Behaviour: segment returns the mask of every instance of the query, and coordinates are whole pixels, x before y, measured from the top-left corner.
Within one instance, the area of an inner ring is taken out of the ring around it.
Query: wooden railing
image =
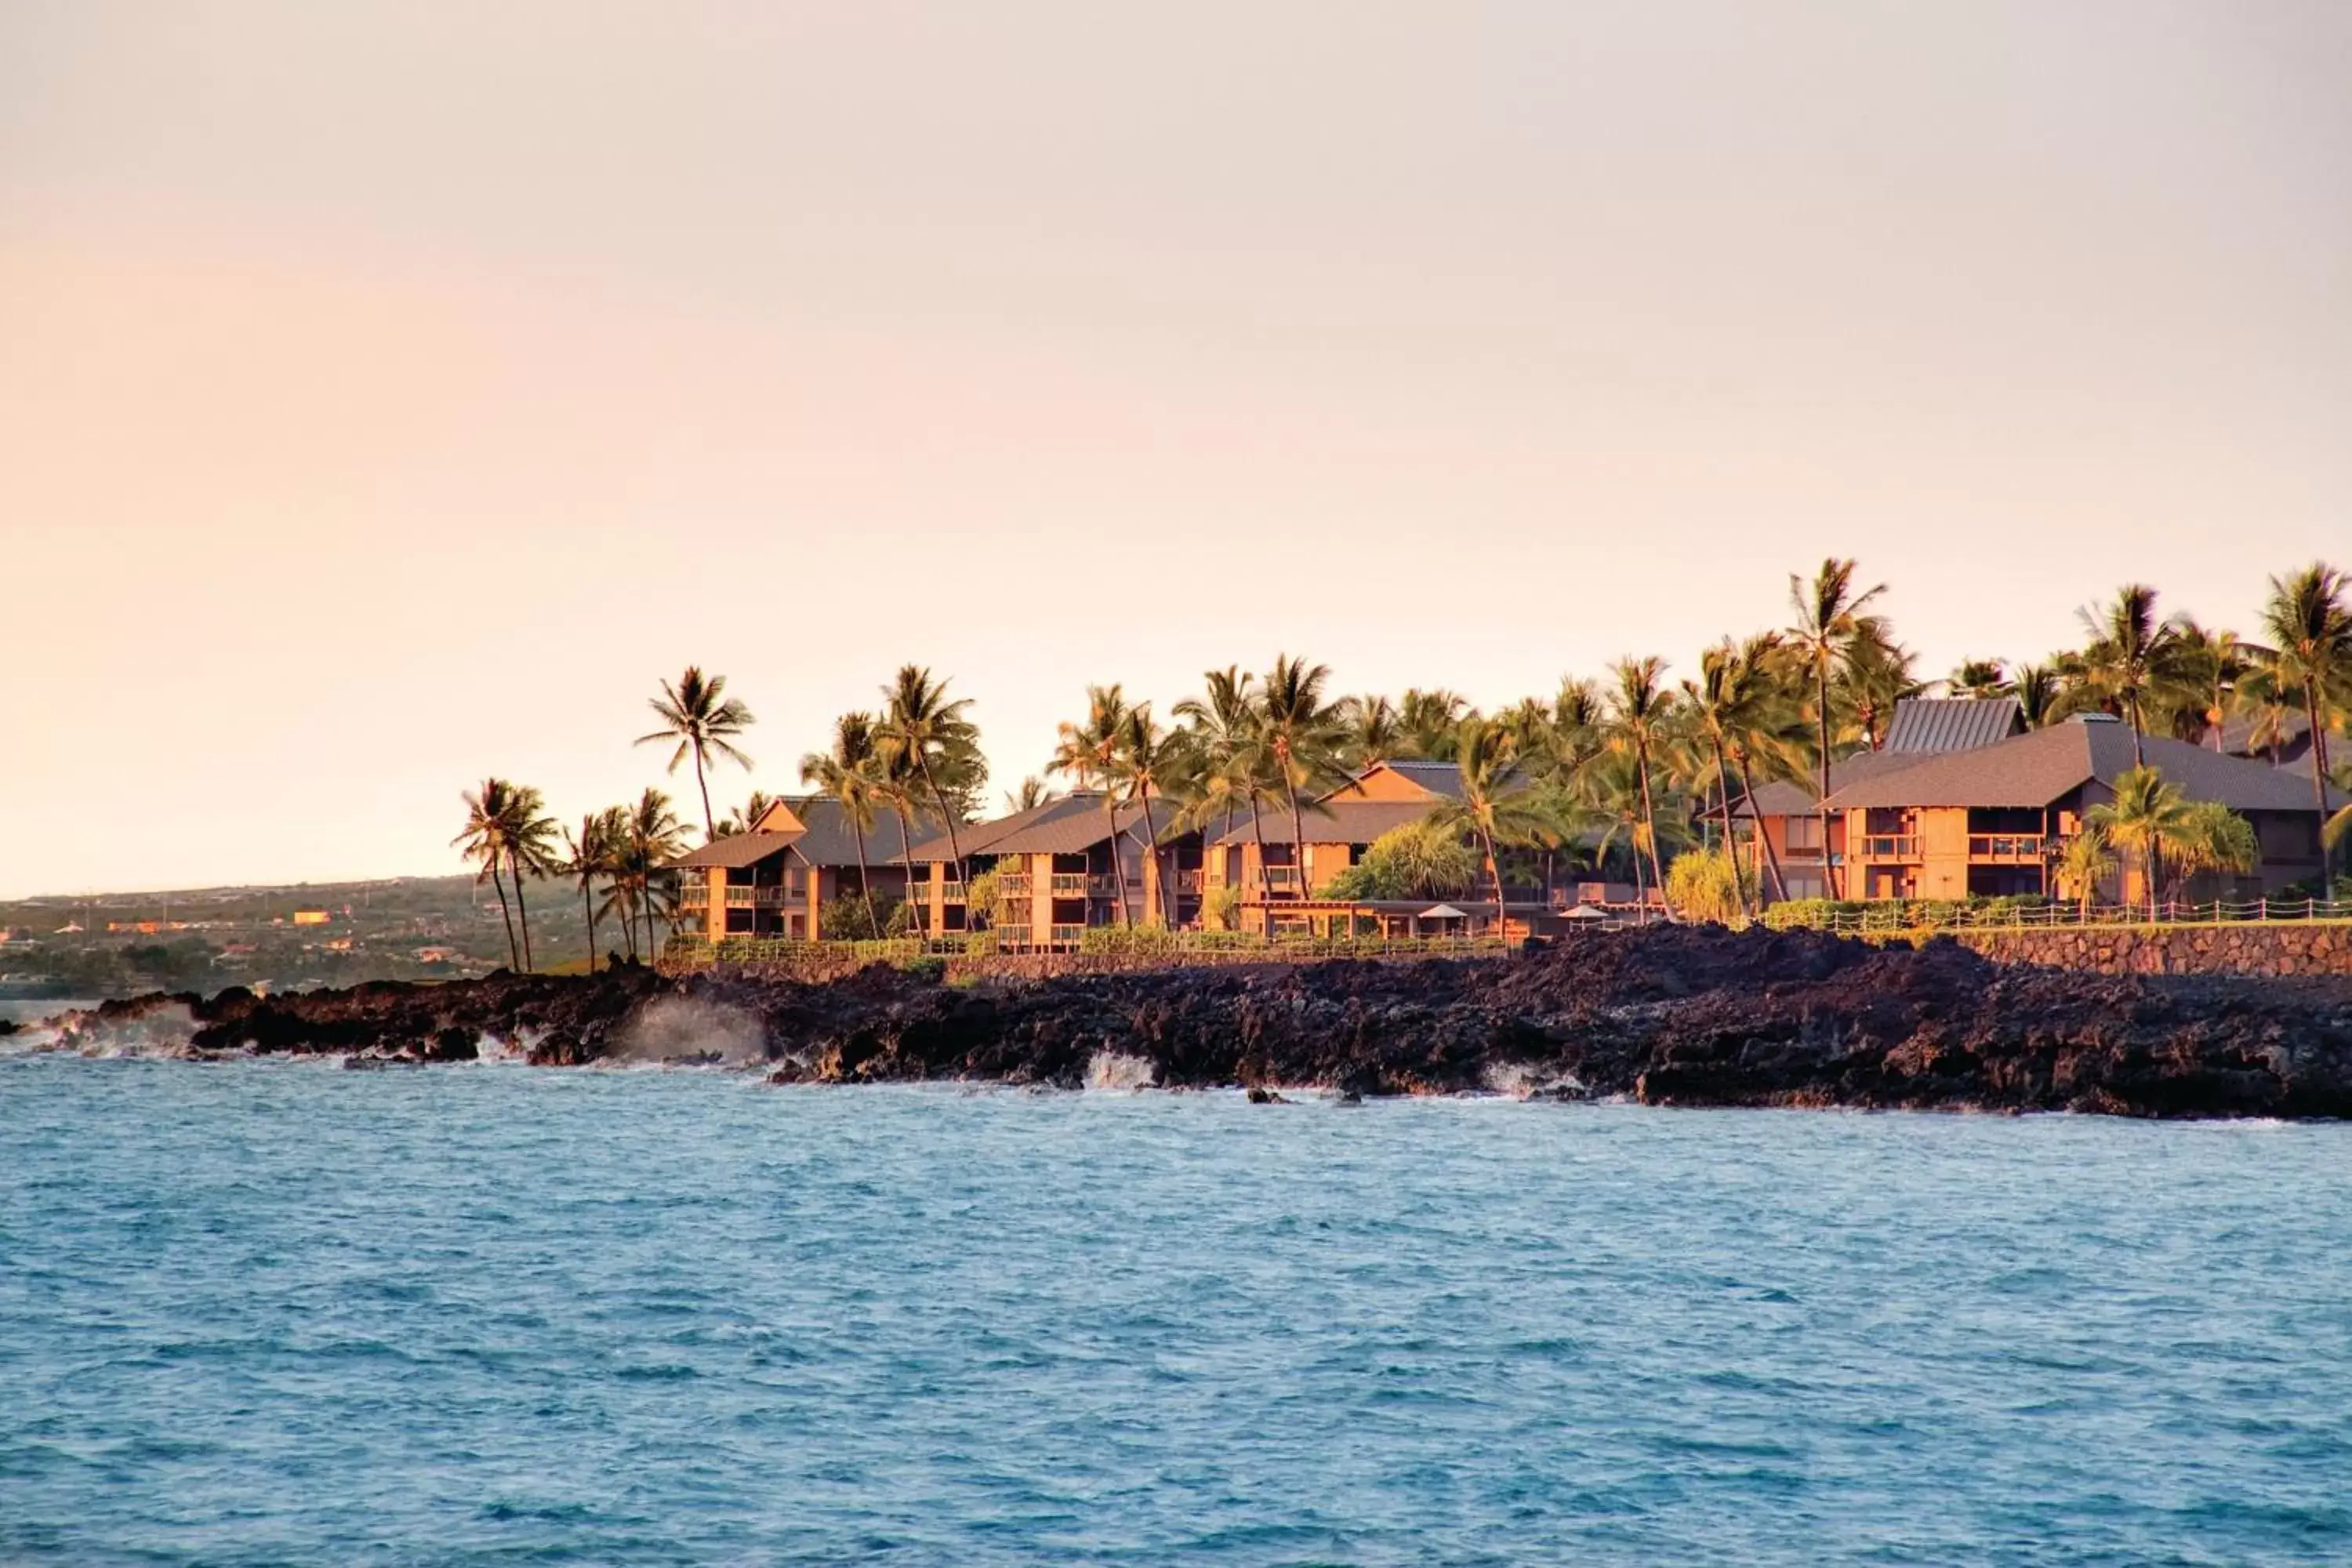
[[[2040,863],[2045,857],[2045,851],[2053,847],[2053,841],[2041,834],[1988,835],[1970,834],[1969,840],[1969,855],[1971,859],[2014,863]]]
[[[1907,860],[1919,858],[1919,838],[1915,835],[1898,834],[1895,835],[1867,835],[1863,837],[1861,858],[1873,860]]]

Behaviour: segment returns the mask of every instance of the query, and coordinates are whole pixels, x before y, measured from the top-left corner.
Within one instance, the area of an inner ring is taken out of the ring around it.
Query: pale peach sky
[[[719,797],[795,787],[794,761],[904,659],[930,663],[975,700],[1001,788],[1036,769],[1091,679],[1171,704],[1210,666],[1307,651],[1354,690],[1440,682],[1499,703],[1633,649],[1691,665],[1701,642],[1784,619],[1785,575],[1831,552],[1859,554],[1931,673],[1970,653],[2035,657],[2074,637],[2074,608],[2136,577],[2204,616],[2243,624],[2270,573],[2352,547],[2352,6],[2332,0],[1322,5],[315,5],[16,0],[0,10],[0,894],[448,871],[459,790],[490,771],[539,784],[567,818],[659,779],[659,756],[630,748],[657,678],[700,660],[757,710],[754,777],[724,776]]]

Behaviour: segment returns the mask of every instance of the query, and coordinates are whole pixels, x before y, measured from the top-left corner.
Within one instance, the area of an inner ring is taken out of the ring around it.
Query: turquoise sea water
[[[1487,1100],[1255,1108],[1230,1095],[775,1089],[719,1071],[559,1072],[502,1067],[354,1073],[326,1065],[39,1058],[0,1062],[0,1561],[165,1563],[2344,1563],[2352,1548],[2352,1128],[1564,1108]]]

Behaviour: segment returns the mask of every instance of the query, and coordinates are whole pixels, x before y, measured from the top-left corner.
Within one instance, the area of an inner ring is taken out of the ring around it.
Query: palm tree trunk
[[[705,810],[706,823],[706,841],[715,839],[715,822],[706,780],[702,746],[698,740],[692,747],[698,789]]]
[[[2145,767],[2145,759],[2140,705],[2138,693],[2135,690],[2126,695],[2126,704],[2133,734],[2134,745],[2135,767]]]
[[[869,928],[874,937],[878,939],[882,934],[879,921],[875,910],[866,859],[866,844],[862,825],[853,816],[852,823],[861,881],[861,895],[868,918]]]
[[[1108,839],[1120,926],[1131,926],[1123,868],[1123,859],[1117,821],[1117,802],[1106,777],[1104,795],[1109,831]]]
[[[1636,748],[1643,816],[1648,834],[1652,870],[1657,886],[1663,889],[1664,873],[1658,849],[1657,833],[1651,779],[1646,758],[1646,743],[1640,743]]]
[[[1743,920],[1750,913],[1744,878],[1740,866],[1729,801],[1729,783],[1723,744],[1717,736],[1714,741],[1714,757],[1718,786],[1719,816],[1724,837],[1725,852],[1729,858],[1734,873],[1736,893]]]
[[[516,940],[512,919],[499,869],[499,854],[494,850],[490,864],[493,881],[499,899],[509,949],[510,966],[520,969],[521,962]]]
[[[523,968],[527,973],[534,969],[528,923],[527,903],[523,889],[524,876],[519,862],[510,851],[509,858],[510,872],[514,879],[518,918],[521,935]]]
[[[1491,832],[1482,827],[1480,836],[1486,856],[1497,908],[1496,931],[1498,938],[1507,938],[1507,912],[1504,885],[1500,876],[1498,853]]]
[[[581,885],[583,905],[583,914],[587,935],[587,973],[592,976],[596,973],[595,921],[591,879],[583,876]]]
[[[1817,657],[1817,708],[1819,748],[1817,758],[1817,816],[1823,861],[1825,888],[1832,900],[1843,897],[1843,877],[1831,847],[1826,802],[1829,796],[1831,738],[1826,661]]]
[[[1750,803],[1750,809],[1756,824],[1756,837],[1762,847],[1771,881],[1774,900],[1783,901],[1787,900],[1785,881],[1781,874],[1777,856],[1760,815],[1754,811],[1754,792],[1745,757],[1741,756],[1736,763],[1743,797]]]
[[[1286,770],[1285,785],[1294,826],[1293,868],[1300,900],[1304,900],[1312,894],[1307,879],[1307,848],[1303,827],[1303,809],[1297,796],[1296,787]]]
[[[1636,887],[1637,919],[1640,924],[1647,924],[1647,911],[1646,891],[1642,863],[1641,826],[1637,823],[1630,836],[1629,848]]]
[[[904,804],[894,805],[894,814],[899,821],[902,837],[901,854],[904,886],[902,892],[902,906],[906,910],[910,929],[917,918],[913,901],[915,882],[914,867],[911,856],[911,822],[908,810]],[[929,934],[928,907],[922,911],[922,935],[927,938]]]
[[[1167,930],[1172,931],[1176,928],[1173,902],[1157,835],[1156,825],[1151,809],[1150,785],[1146,783],[1139,786],[1139,795],[1144,816],[1154,878],[1159,887],[1160,912]]]
[[[959,881],[964,878],[964,866],[961,858],[955,815],[948,804],[929,766],[927,756],[919,750],[915,753],[919,770],[941,815],[950,840],[955,877]]]
[[[2305,686],[2311,749],[2313,788],[2318,831],[2319,890],[2322,897],[2333,897],[2332,855],[2326,841],[2326,828],[2330,815],[2327,803],[2327,739],[2320,722],[2317,680],[2306,679]]]
[[[1261,798],[1254,795],[1252,804],[1253,827],[1258,851],[1258,863],[1260,874],[1263,935],[1271,938],[1274,933],[1274,915],[1272,907],[1270,869],[1266,858],[1266,847],[1263,831],[1263,816]]]

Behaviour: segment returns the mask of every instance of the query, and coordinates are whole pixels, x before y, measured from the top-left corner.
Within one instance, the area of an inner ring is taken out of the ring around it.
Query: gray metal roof
[[[2014,698],[1981,699],[1938,699],[1913,698],[1898,700],[1883,750],[1899,753],[1942,753],[1992,745],[2026,731],[2019,703]]]
[[[795,833],[761,833],[739,834],[713,841],[670,862],[675,867],[686,868],[719,867],[737,869],[790,849],[802,835]]]
[[[1303,835],[1307,843],[1368,844],[1394,828],[1424,820],[1444,803],[1428,800],[1386,801],[1328,800],[1303,806]],[[1263,837],[1268,844],[1291,844],[1299,835],[1287,806],[1268,806],[1263,814]],[[1218,832],[1210,841],[1214,847],[1230,847],[1257,840],[1260,831],[1244,813],[1230,830]]]
[[[2044,807],[2089,782],[2107,785],[2135,764],[2131,728],[2121,722],[2066,722],[1986,747],[1919,759],[1908,766],[1874,773],[1836,789],[1828,803],[1831,809],[1912,806]],[[2313,807],[2310,782],[2271,765],[2151,734],[2142,740],[2146,761],[2192,801],[2216,801],[2240,811],[2310,811]]]

